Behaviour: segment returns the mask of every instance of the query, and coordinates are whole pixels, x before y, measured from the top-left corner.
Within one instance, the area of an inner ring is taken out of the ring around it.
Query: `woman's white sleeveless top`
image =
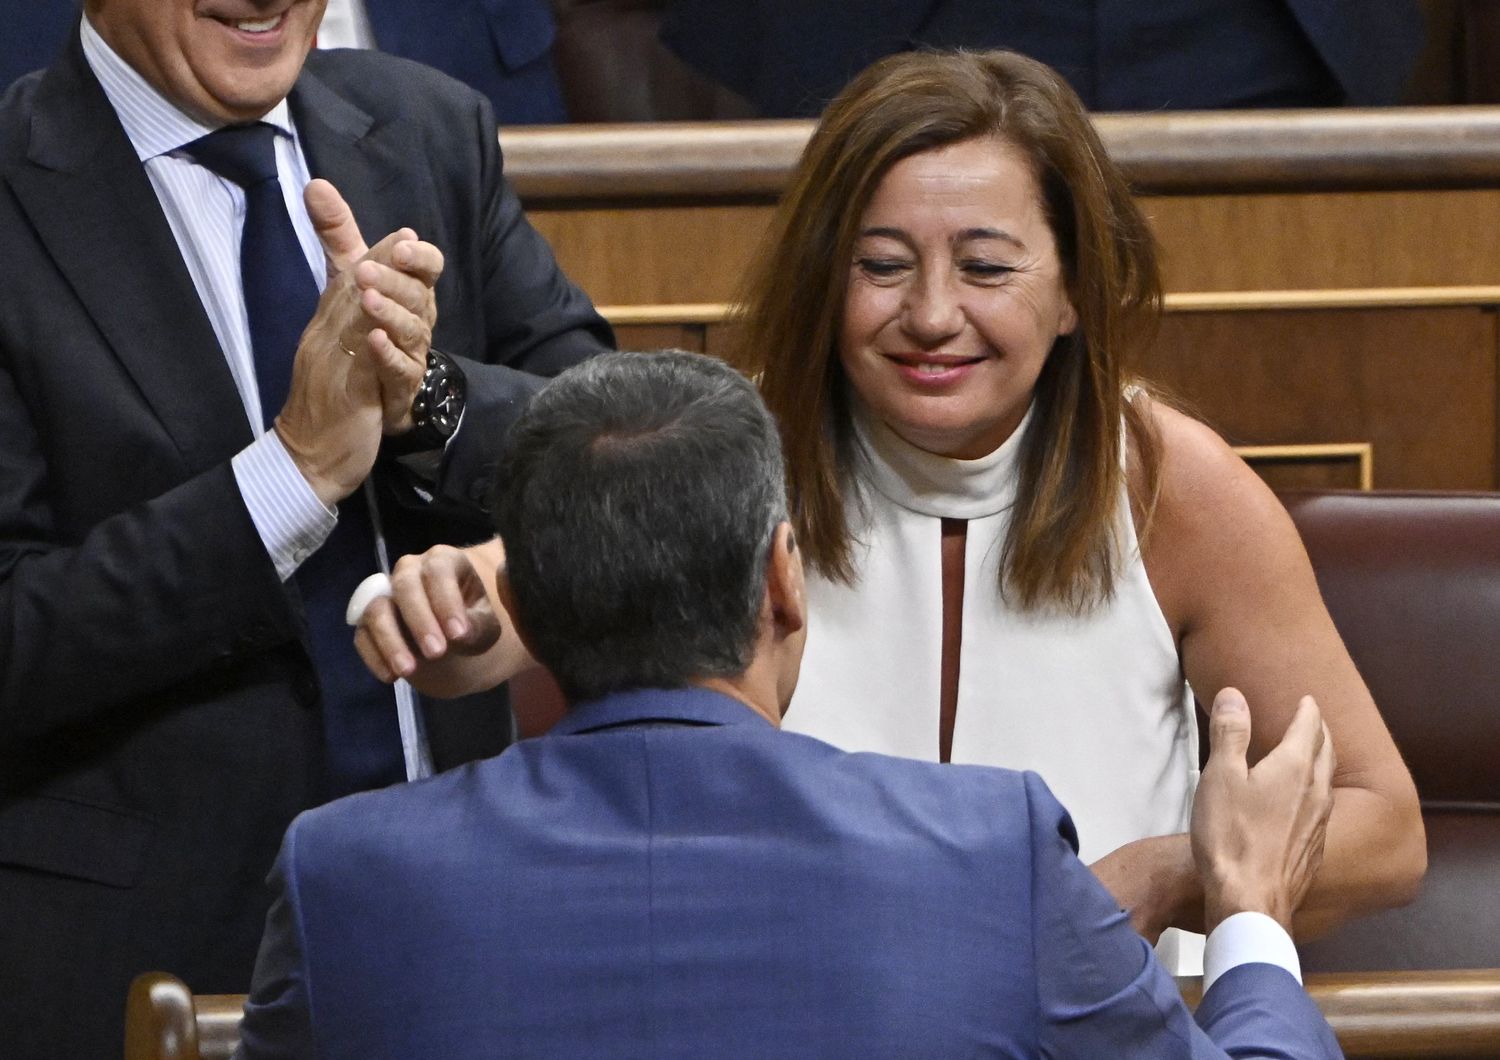
[[[845,497],[855,543],[855,581],[847,586],[808,574],[809,626],[801,677],[783,726],[851,751],[870,751],[935,761],[938,757],[942,631],[941,518],[968,519],[957,704],[951,761],[1036,771],[1074,817],[1084,862],[1091,862],[1131,840],[1187,830],[1197,778],[1198,727],[1171,631],[1147,580],[1124,488],[1115,514],[1119,558],[1115,592],[1087,613],[1021,611],[999,592],[999,565],[1016,489],[1018,450],[1025,423],[993,454],[972,462],[939,457],[914,448],[873,417],[857,416],[857,482]],[[1168,965],[1191,969],[1194,959],[1186,953]]]

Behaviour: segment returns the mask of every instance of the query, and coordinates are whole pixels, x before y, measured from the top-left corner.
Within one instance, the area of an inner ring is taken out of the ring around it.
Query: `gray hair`
[[[495,484],[494,520],[504,544],[515,607],[537,659],[551,670],[571,703],[630,688],[681,687],[696,678],[738,676],[751,663],[766,586],[768,552],[776,527],[788,515],[778,428],[750,381],[722,361],[678,350],[653,354],[616,353],[599,356],[561,374],[537,395],[512,429]]]

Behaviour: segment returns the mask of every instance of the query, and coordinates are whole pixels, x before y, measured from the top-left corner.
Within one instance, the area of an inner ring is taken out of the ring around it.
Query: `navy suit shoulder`
[[[444,104],[471,114],[477,101],[485,98],[477,90],[446,73],[427,64],[376,49],[335,48],[312,50],[307,57],[303,71],[312,73],[361,106],[378,115],[421,115],[434,110],[441,114]],[[403,91],[392,91],[392,86],[400,86]]]
[[[578,1055],[608,1044],[620,1056],[753,1056],[1072,1055],[1221,1057],[1227,1047],[1242,1055],[1323,1056],[1310,1004],[1269,1020],[1238,999],[1264,987],[1273,1003],[1297,984],[1251,975],[1214,988],[1200,1024],[1188,1013],[1172,980],[1075,852],[1076,838],[1067,815],[1036,775],[846,753],[808,737],[778,732],[737,703],[693,691],[643,694],[633,704],[510,748],[502,756],[417,785],[362,795],[305,813],[290,830],[278,871],[280,928],[269,932],[244,1025],[248,1057],[278,1055],[278,1042],[315,1038],[326,1055],[487,1055],[499,1041],[518,1055]],[[461,1036],[441,1016],[452,1010],[470,1014]]]
[[[1343,88],[1348,103],[1359,107],[1397,104],[1424,44],[1424,13],[1414,0],[1285,0],[1324,62],[1328,65]]]
[[[557,28],[547,0],[447,0],[441,18],[434,18],[429,8],[403,0],[365,0],[365,5],[379,48],[428,64],[467,83],[486,96],[503,124],[556,123],[567,120],[561,91],[550,55]]]

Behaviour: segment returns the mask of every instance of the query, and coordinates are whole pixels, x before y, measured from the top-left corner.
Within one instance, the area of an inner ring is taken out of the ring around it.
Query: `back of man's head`
[[[563,373],[538,394],[511,432],[496,482],[495,522],[506,551],[513,608],[533,653],[554,675],[571,703],[624,689],[680,687],[698,679],[738,676],[753,659],[767,583],[766,562],[775,529],[786,517],[784,477],[778,431],[754,387],[739,372],[712,358],[681,352],[603,355]]]

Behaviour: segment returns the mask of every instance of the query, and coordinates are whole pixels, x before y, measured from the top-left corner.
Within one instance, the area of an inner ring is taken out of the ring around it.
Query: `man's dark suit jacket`
[[[320,744],[319,691],[304,642],[305,623],[294,583],[280,582],[238,491],[229,461],[253,436],[225,361],[150,183],[76,42],[51,70],[19,81],[0,103],[0,712],[0,1049],[8,1057],[117,1056],[124,989],[137,971],[169,969],[203,992],[246,989],[267,903],[263,882],[287,823],[316,799]],[[392,555],[489,532],[474,503],[485,497],[492,444],[547,377],[603,348],[612,338],[584,295],[565,279],[504,181],[491,110],[483,97],[429,69],[375,52],[314,53],[289,99],[312,175],[330,178],[349,201],[369,241],[406,224],[445,252],[434,345],[465,359],[470,404],[428,502],[389,460],[376,467],[382,519]],[[509,719],[502,699],[475,740],[443,729],[446,711],[427,711],[436,742],[462,744],[470,757],[503,747]]]
[[[1422,18],[1414,0],[1045,0],[670,0],[661,37],[689,63],[754,102],[767,117],[815,116],[855,73],[879,57],[917,47],[1012,48],[1049,64],[1066,76],[1091,110],[1195,109],[1353,104],[1363,106],[1396,103],[1422,44]]]
[[[550,56],[556,28],[547,0],[363,0],[380,50],[427,64],[469,84],[489,97],[502,124],[553,123],[567,120],[560,89]],[[0,43],[0,92],[21,75],[51,64],[78,20],[79,0],[0,0],[0,25],[6,28]]]
[[[715,1057],[1018,1057],[1139,1058],[1253,1056],[1315,1058],[1341,1055],[1325,1020],[1288,971],[1261,963],[1232,968],[1207,991],[1194,1021],[1171,978],[1096,878],[1078,861],[1073,824],[1037,775],[842,752],[809,737],[780,732],[738,701],[703,689],[630,691],[576,707],[547,735],[433,780],[343,799],[301,816],[288,832],[274,879],[278,889],[242,1030],[247,1058]]]

